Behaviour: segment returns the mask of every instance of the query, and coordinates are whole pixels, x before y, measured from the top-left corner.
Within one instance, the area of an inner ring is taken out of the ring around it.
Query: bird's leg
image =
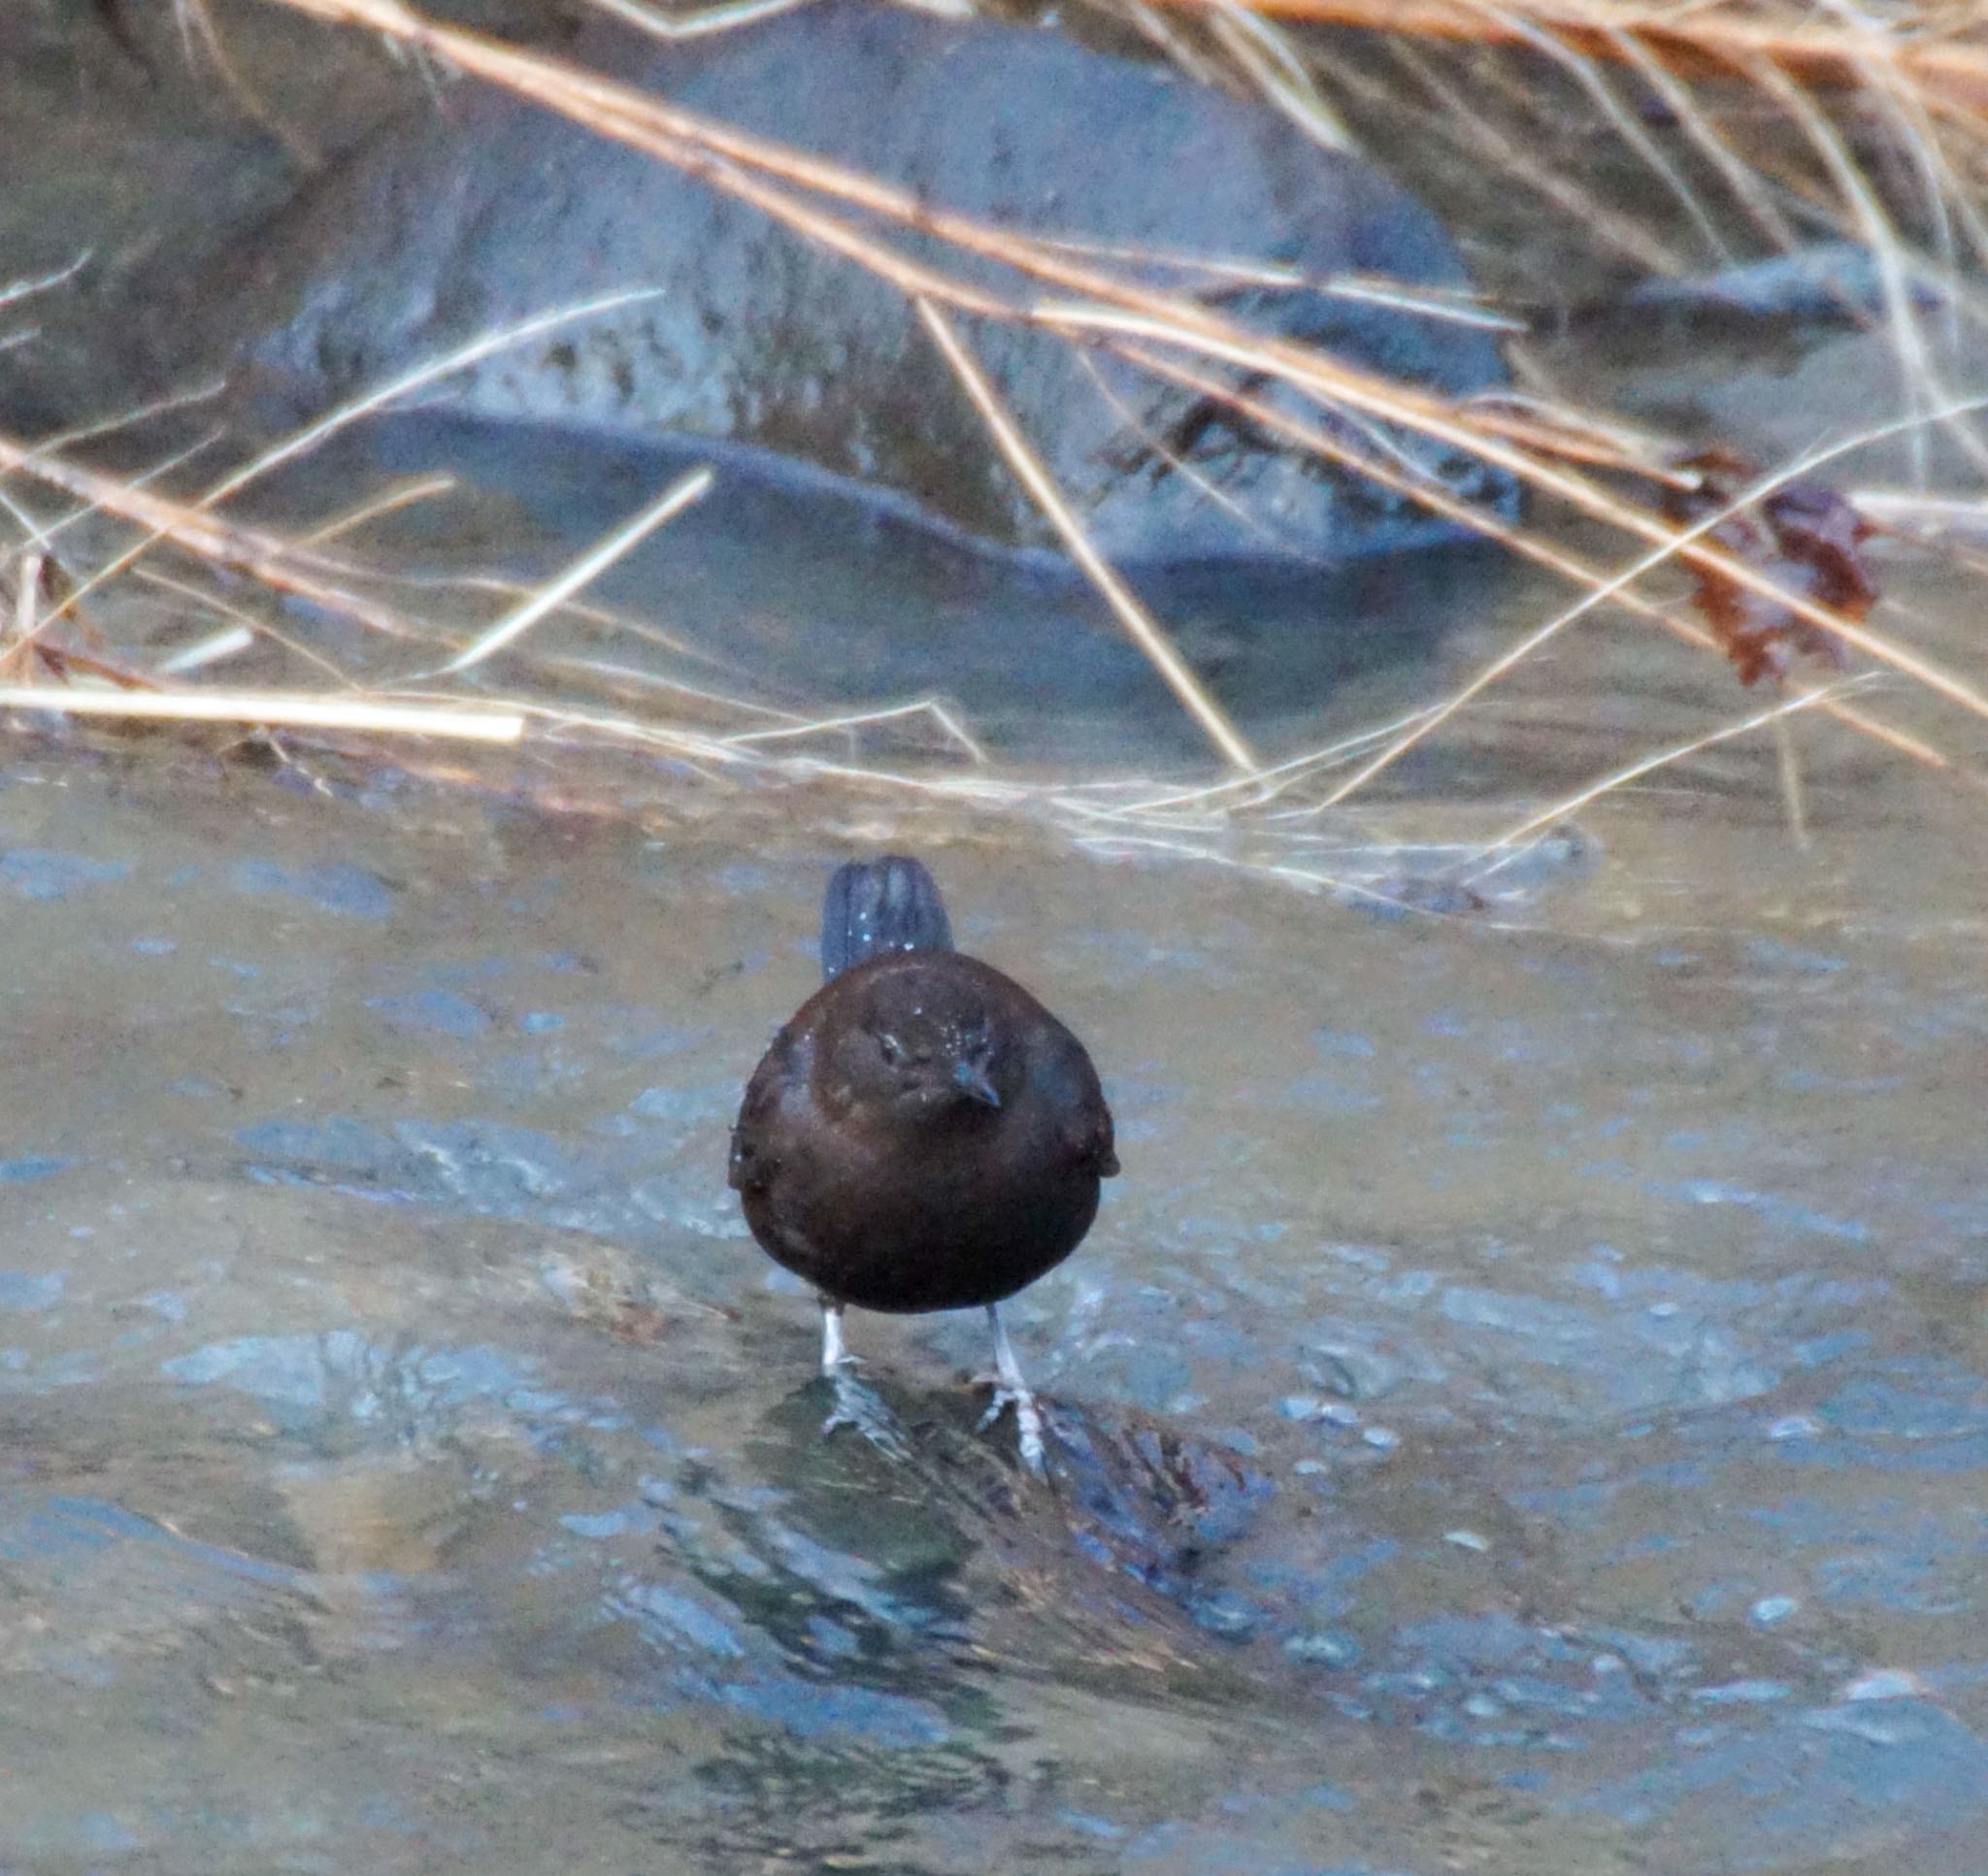
[[[1014,1407],[1020,1455],[1027,1468],[1038,1478],[1045,1477],[1044,1425],[1039,1406],[1025,1381],[996,1305],[989,1304],[987,1313],[994,1339],[994,1399],[979,1424],[982,1431],[997,1422],[1007,1407]]]
[[[909,1449],[885,1403],[857,1376],[858,1359],[848,1352],[843,1336],[843,1304],[822,1298],[823,1324],[822,1373],[832,1388],[834,1404],[821,1429],[825,1437],[844,1426],[853,1428],[887,1457],[899,1461],[909,1457]]]
[[[843,1333],[844,1306],[823,1298],[822,1302],[823,1341],[821,1362],[823,1374],[832,1380],[838,1377],[844,1368],[855,1361],[846,1349]]]

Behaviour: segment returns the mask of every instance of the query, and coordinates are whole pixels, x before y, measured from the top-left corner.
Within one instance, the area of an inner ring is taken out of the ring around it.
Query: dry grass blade
[[[905,704],[808,721],[795,721],[771,729],[737,733],[723,739],[730,747],[744,748],[830,735],[840,735],[884,723],[917,719],[930,720],[967,759],[984,768],[989,761],[987,752],[955,714],[939,700],[927,698]]]
[[[575,561],[514,612],[488,629],[453,659],[442,666],[436,675],[451,675],[466,672],[516,641],[535,624],[561,606],[649,535],[703,497],[712,484],[713,475],[710,468],[701,468],[679,478],[663,495]]]
[[[1238,65],[1302,132],[1325,148],[1353,151],[1357,145],[1343,121],[1319,94],[1301,59],[1279,28],[1242,0],[1212,0],[1214,37]]]
[[[1115,569],[1100,554],[1032,447],[1018,431],[983,372],[940,308],[921,298],[915,305],[919,317],[980,414],[1004,459],[1048,519],[1076,562],[1109,605],[1134,642],[1226,761],[1245,775],[1259,770],[1258,758]]]
[[[1778,70],[1770,66],[1756,74],[1763,91],[1777,98],[1822,158],[1877,266],[1886,315],[1884,330],[1898,357],[1902,381],[1916,411],[1952,400],[1952,391],[1936,371],[1914,301],[1909,268],[1899,236],[1843,141],[1809,96]],[[1954,415],[1943,424],[1979,469],[1988,465],[1988,456],[1971,426]],[[1925,476],[1924,427],[1913,430],[1918,474]]]
[[[66,452],[81,444],[140,425],[153,416],[189,408],[217,398],[225,388],[223,381],[215,379],[192,386],[177,388],[158,398],[107,416],[65,429],[42,439],[37,447],[48,453]],[[185,449],[178,460],[189,459],[219,439],[218,428]]]
[[[451,474],[431,474],[375,495],[351,510],[335,515],[296,538],[300,547],[321,546],[383,517],[428,500],[453,492],[459,483]]]
[[[527,717],[516,709],[467,705],[414,705],[368,697],[333,698],[295,692],[227,691],[146,692],[13,685],[0,687],[0,708],[164,722],[224,723],[254,727],[413,735],[489,744],[514,744],[522,736]]]
[[[33,278],[0,283],[0,310],[46,291],[60,286],[80,274],[93,257],[93,250],[84,249],[61,267]]]
[[[1770,187],[1739,152],[1686,84],[1650,52],[1636,35],[1619,31],[1609,36],[1614,54],[1649,84],[1652,94],[1671,115],[1682,133],[1725,183],[1737,204],[1775,249],[1788,250],[1798,245],[1796,231]]]
[[[28,476],[149,531],[152,540],[171,540],[204,559],[244,572],[272,587],[376,629],[399,635],[405,623],[391,612],[318,576],[297,551],[267,534],[223,523],[192,507],[152,494],[136,485],[97,474],[11,438],[0,436],[0,472]],[[95,577],[61,602],[54,613],[73,610],[83,592],[102,581]]]
[[[1514,9],[1499,9],[1498,16],[1523,41],[1574,80],[1602,114],[1621,142],[1637,155],[1646,171],[1686,214],[1706,247],[1727,265],[1735,258],[1709,210],[1658,141],[1615,91],[1595,60]]]
[[[40,546],[21,551],[15,564],[15,607],[12,639],[17,645],[32,642],[37,630],[37,611],[47,559],[46,553]]]
[[[1916,490],[1885,489],[1860,489],[1855,497],[1858,508],[1889,532],[1914,535],[1928,541],[1951,540],[1988,545],[1988,499],[1977,497],[1939,496]]]
[[[1763,477],[1728,506],[1705,515],[1692,526],[1674,534],[1616,575],[1594,586],[1582,599],[1525,637],[1384,750],[1330,796],[1324,806],[1337,806],[1361,789],[1556,635],[1606,599],[1622,597],[1637,581],[1673,557],[1700,565],[1692,550],[1724,519],[1837,457],[1889,436],[1914,428],[1925,419],[1914,417],[1861,433]],[[1840,686],[1804,693],[1797,700],[1803,707],[1831,700]],[[1851,642],[1873,636],[1855,626],[1838,634]],[[1967,400],[1951,408],[1956,412],[1979,408],[1986,400]],[[1783,600],[1794,597],[1769,581],[1767,591]],[[1834,618],[1827,609],[1811,609]]]
[[[1604,58],[1617,56],[1623,40],[1634,40],[1671,70],[1687,77],[1729,75],[1764,59],[1803,83],[1855,87],[1874,58],[1888,58],[1913,84],[1970,110],[1988,110],[1988,47],[1955,34],[1909,34],[1888,28],[1877,16],[1819,24],[1812,7],[1753,8],[1722,3],[1681,8],[1647,4],[1647,0],[1527,0],[1525,27],[1547,30],[1581,51]],[[1470,0],[1248,0],[1254,10],[1269,16],[1368,28],[1403,37],[1493,46],[1521,44],[1526,34],[1511,16]],[[1167,0],[1197,11],[1218,0]]]
[[[761,21],[810,4],[814,0],[722,0],[717,4],[673,13],[638,0],[586,0],[592,8],[667,43],[686,42],[714,35]]]
[[[1731,725],[1673,746],[1619,769],[1595,783],[1530,815],[1484,845],[1475,857],[1476,863],[1518,846],[1537,835],[1557,827],[1603,797],[1703,751],[1772,725],[1817,707],[1870,679],[1856,677],[1838,685],[1789,698]]]
[[[639,287],[554,310],[482,336],[438,358],[425,361],[400,377],[331,412],[225,477],[181,513],[191,514],[214,508],[284,463],[300,457],[342,429],[391,403],[486,357],[561,326],[655,296],[658,290]],[[161,524],[96,571],[66,601],[62,609],[73,609],[95,590],[138,563],[161,540],[182,537]],[[366,621],[377,626],[384,615]]]
[[[1782,713],[1773,717],[1770,726],[1773,735],[1781,794],[1791,838],[1798,850],[1808,851],[1812,846],[1807,815],[1806,782],[1790,718]]]
[[[158,662],[153,668],[153,676],[168,676],[202,668],[258,642],[274,643],[303,664],[314,668],[343,691],[356,691],[354,680],[333,661],[298,638],[274,626],[267,617],[255,616],[229,602],[219,594],[189,581],[178,579],[155,569],[146,569],[137,576],[149,587],[171,595],[193,612],[205,612],[233,622],[217,635],[204,642],[204,656],[193,656],[202,646],[188,647]]]
[[[333,435],[368,415],[487,358],[561,328],[661,296],[661,288],[634,287],[556,308],[484,334],[437,357],[426,359],[400,376],[331,411],[228,476],[202,498],[202,506],[217,505],[285,463],[316,447]]]
[[[188,675],[238,655],[253,646],[257,639],[256,631],[245,626],[230,626],[158,662],[153,669],[153,675],[160,678],[179,677]]]

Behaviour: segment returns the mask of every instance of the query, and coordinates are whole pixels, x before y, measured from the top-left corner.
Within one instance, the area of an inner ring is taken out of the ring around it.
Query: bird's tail
[[[823,906],[820,951],[824,981],[868,958],[890,950],[953,949],[949,922],[937,883],[918,860],[891,854],[873,861],[848,862],[838,869],[828,886]]]

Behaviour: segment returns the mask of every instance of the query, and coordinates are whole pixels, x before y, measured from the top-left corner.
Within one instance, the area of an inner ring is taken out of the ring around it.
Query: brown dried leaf
[[[1755,567],[1790,594],[1830,608],[1860,624],[1879,595],[1862,543],[1877,531],[1837,488],[1816,478],[1795,478],[1726,515],[1706,532],[1709,540]],[[1744,587],[1713,569],[1697,568],[1694,603],[1744,684],[1750,686],[1766,675],[1778,682],[1798,656],[1810,657],[1840,670],[1847,662],[1843,645],[1834,635],[1796,616],[1788,607]],[[1728,509],[1759,475],[1757,468],[1730,450],[1711,449],[1678,464],[1698,477],[1697,487],[1666,490],[1665,513],[1674,524],[1685,525]]]

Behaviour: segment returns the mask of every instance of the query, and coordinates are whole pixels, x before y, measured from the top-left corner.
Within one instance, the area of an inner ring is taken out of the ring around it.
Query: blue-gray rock
[[[198,286],[198,328],[226,307],[247,383],[265,416],[306,415],[377,384],[483,330],[622,287],[661,286],[662,296],[519,346],[457,375],[440,393],[483,414],[685,436],[861,483],[972,536],[1028,549],[1052,541],[898,290],[697,181],[512,98],[467,82],[332,169]],[[865,0],[822,0],[794,14],[664,50],[603,28],[581,46],[587,61],[653,87],[683,107],[880,175],[929,200],[1032,233],[1160,253],[1283,263],[1312,282],[1360,273],[1447,288],[1469,284],[1451,240],[1428,213],[1370,165],[1318,148],[1270,110],[1231,100],[1172,71],[1088,50],[1049,31],[940,19]],[[1105,551],[1126,561],[1352,556],[1454,538],[1452,526],[1107,354],[1015,324],[974,319],[965,331],[1009,406]],[[1484,329],[1303,287],[1232,286],[1218,294],[1228,314],[1458,394],[1505,381],[1496,341]],[[1402,437],[1396,443],[1450,484],[1511,509],[1510,484],[1457,451]],[[1153,283],[1209,282],[1209,275],[1147,262]],[[903,237],[926,260],[942,258],[937,244]],[[983,284],[1005,279],[977,263],[966,270]]]

